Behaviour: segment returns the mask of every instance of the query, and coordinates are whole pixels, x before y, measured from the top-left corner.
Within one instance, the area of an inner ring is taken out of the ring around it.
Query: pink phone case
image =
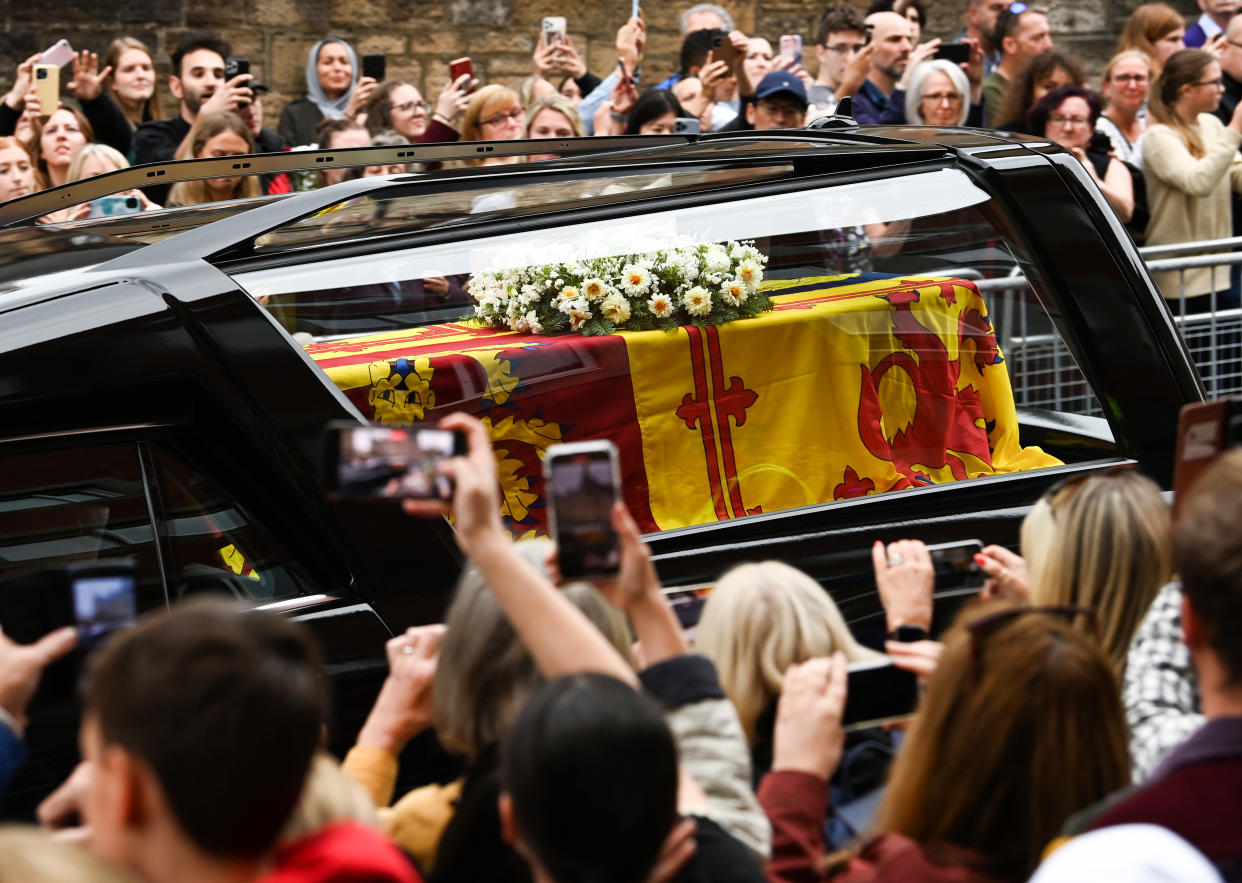
[[[62,67],[72,62],[75,57],[75,53],[67,39],[61,39],[51,47],[42,53],[38,63]]]

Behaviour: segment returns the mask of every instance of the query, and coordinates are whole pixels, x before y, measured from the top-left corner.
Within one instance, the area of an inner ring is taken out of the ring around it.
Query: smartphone
[[[943,59],[955,64],[963,64],[968,62],[970,57],[970,48],[966,44],[958,43],[942,43],[936,51],[933,57],[935,59]]]
[[[790,59],[792,65],[801,65],[803,52],[802,49],[802,36],[798,34],[786,34],[780,36],[779,41],[780,51],[780,55],[784,58]]]
[[[981,588],[986,580],[986,576],[974,561],[974,557],[982,551],[983,545],[977,538],[955,542],[927,546],[932,559],[936,591],[943,591],[974,588]]]
[[[864,27],[864,33],[863,46],[869,45],[871,42],[873,33],[874,25],[866,24]]]
[[[250,60],[243,58],[227,58],[225,65],[225,79],[230,80],[238,76],[250,73]]]
[[[688,118],[678,118],[674,120],[673,129],[673,134],[700,134],[701,130],[700,120]]]
[[[60,69],[57,65],[39,63],[33,66],[34,87],[40,106],[40,113],[45,116],[53,113],[59,104],[60,88]]]
[[[547,449],[544,465],[550,534],[556,543],[561,575],[568,579],[614,576],[619,568],[619,542],[612,525],[612,507],[619,499],[620,482],[617,449],[609,440],[554,445]]]
[[[136,566],[133,561],[128,560],[71,565],[66,569],[77,637],[77,650],[85,654],[96,648],[115,631],[132,626],[136,616],[135,592],[137,579]]]
[[[469,76],[473,78],[473,67],[470,57],[461,57],[450,62],[450,77],[453,82],[462,76]]]
[[[67,39],[61,39],[40,55],[40,63],[62,67],[73,62],[76,54]]]
[[[640,0],[632,0],[632,7],[631,18],[638,18],[640,14],[641,8]]]
[[[566,39],[567,29],[567,21],[565,17],[561,16],[553,16],[542,18],[542,30],[546,44],[550,46],[564,43]]]
[[[888,659],[851,663],[848,667],[847,695],[842,721],[845,731],[861,729],[907,718],[913,714],[917,706],[919,692],[917,678],[913,672],[898,668]]]
[[[711,52],[714,61],[725,61],[729,66],[733,66],[736,59],[736,49],[726,36],[719,36],[713,39]]]
[[[129,195],[112,195],[93,200],[90,205],[89,218],[97,218],[131,214],[141,212],[142,208],[141,200],[137,196]]]
[[[333,423],[328,426],[324,449],[325,453],[324,476],[327,489],[341,495],[355,498],[398,499],[404,498],[450,500],[454,490],[452,479],[439,473],[439,464],[445,459],[466,454],[466,440],[463,433],[431,426],[404,428],[361,425],[354,423]]]
[[[1212,401],[1188,404],[1182,407],[1179,416],[1173,480],[1173,495],[1172,516],[1177,519],[1182,501],[1197,478],[1218,455],[1242,442],[1242,398],[1220,398]]]
[[[362,56],[361,76],[366,77],[371,77],[377,82],[382,82],[386,76],[386,54],[382,53],[369,53]]]

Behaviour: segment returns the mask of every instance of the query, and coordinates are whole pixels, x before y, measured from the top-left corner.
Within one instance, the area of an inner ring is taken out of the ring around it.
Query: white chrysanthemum
[[[707,315],[711,310],[712,306],[711,295],[706,289],[700,286],[696,286],[689,289],[682,297],[682,303],[691,315],[700,316]]]
[[[601,279],[596,277],[587,279],[582,282],[581,292],[589,302],[597,302],[603,299],[607,294],[608,285]]]
[[[708,247],[704,256],[704,262],[708,271],[715,272],[722,272],[727,271],[730,267],[730,261],[729,256],[725,249],[719,245],[712,245]]]
[[[745,283],[740,279],[727,280],[722,286],[721,291],[722,298],[728,303],[735,307],[739,306],[748,299],[749,292]]]
[[[668,295],[661,293],[656,293],[647,300],[647,306],[652,315],[658,318],[666,318],[672,315],[675,309],[672,299]]]
[[[600,308],[601,314],[610,321],[618,325],[625,323],[631,317],[631,309],[629,301],[623,296],[619,294],[613,294],[604,299]]]
[[[528,331],[533,334],[542,334],[543,330],[542,326],[538,319],[537,315],[533,310],[525,314],[524,320]]]
[[[758,262],[748,258],[741,261],[737,268],[737,276],[745,285],[749,292],[754,292],[758,290],[763,278],[763,271]]]
[[[629,264],[623,268],[621,276],[621,287],[629,296],[642,296],[647,294],[651,280],[651,273],[649,269],[639,264]]]

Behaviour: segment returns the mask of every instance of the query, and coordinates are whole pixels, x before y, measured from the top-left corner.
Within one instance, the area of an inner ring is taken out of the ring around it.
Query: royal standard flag
[[[775,311],[722,326],[686,326],[674,332],[627,332],[601,337],[527,335],[486,329],[464,322],[312,345],[308,352],[368,418],[384,423],[409,424],[463,409],[483,418],[493,434],[509,524],[516,534],[546,532],[540,460],[550,443],[609,437],[619,446],[625,500],[645,530],[666,529],[904,488],[1059,464],[1039,448],[1021,446],[1008,375],[979,292],[969,280],[863,274],[766,283]]]

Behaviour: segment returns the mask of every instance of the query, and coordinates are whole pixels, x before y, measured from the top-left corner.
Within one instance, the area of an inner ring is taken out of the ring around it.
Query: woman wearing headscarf
[[[359,78],[358,60],[354,49],[341,38],[326,37],[310,48],[306,68],[307,96],[284,106],[278,125],[278,132],[291,147],[315,143],[315,129],[322,120],[353,119],[365,105],[375,85],[375,79],[368,77]]]

